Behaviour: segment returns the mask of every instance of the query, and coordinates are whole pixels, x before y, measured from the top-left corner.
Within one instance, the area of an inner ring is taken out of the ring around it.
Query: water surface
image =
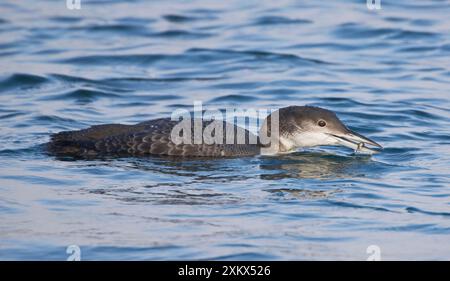
[[[364,1],[242,1],[82,1],[82,10],[67,10],[64,1],[1,1],[0,7],[0,260],[65,260],[67,245],[80,245],[82,259],[171,260],[175,259],[316,260],[366,260],[368,245],[379,245],[382,259],[427,259],[448,260],[450,256],[450,22],[449,1],[382,1],[382,11],[368,11]],[[46,155],[42,147],[52,133],[106,123],[134,123],[170,115],[175,108],[190,108],[196,99],[208,107],[277,108],[285,106],[310,104],[334,110],[351,128],[374,139],[385,146],[384,152],[372,157],[354,155],[346,148],[323,147],[277,157],[249,157],[234,159],[191,159],[183,161],[163,157],[94,159],[88,160],[60,159]]]

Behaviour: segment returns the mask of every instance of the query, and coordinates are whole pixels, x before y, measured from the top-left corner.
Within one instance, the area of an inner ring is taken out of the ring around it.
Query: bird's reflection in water
[[[333,185],[327,184],[335,179],[351,179],[357,177],[363,177],[365,172],[376,164],[369,156],[357,156],[353,155],[347,156],[343,156],[322,152],[300,152],[276,157],[261,157],[260,169],[268,172],[261,174],[260,178],[265,180],[274,181],[278,181],[288,179],[299,179],[299,181],[290,182],[290,188],[272,188],[265,190],[278,198],[307,200],[322,199],[328,198],[333,196],[337,193],[342,192],[343,188],[337,188]],[[307,184],[308,188],[303,187]],[[315,180],[320,180],[320,182],[314,181]]]
[[[223,159],[203,157],[185,157],[161,156],[119,157],[110,156],[82,157],[78,157],[66,156],[62,157],[56,156],[55,159],[62,161],[75,163],[71,166],[80,167],[99,167],[111,167],[129,170],[135,170],[145,172],[153,172],[157,174],[164,174],[176,176],[194,177],[200,174],[217,171],[225,166],[226,161],[231,159]]]
[[[376,165],[376,162],[372,161],[370,156],[343,156],[322,152],[300,152],[276,157],[261,157],[260,169],[268,171],[277,171],[277,173],[265,173],[261,175],[261,179],[272,180],[277,180],[285,178],[323,179],[344,178],[351,178],[360,176],[364,176],[364,174],[371,166]]]
[[[58,160],[69,162],[71,167],[82,169],[83,172],[95,177],[100,176],[104,179],[106,174],[108,177],[101,186],[83,188],[87,192],[108,196],[129,203],[148,203],[168,205],[208,205],[235,204],[245,199],[240,193],[229,192],[228,187],[232,187],[245,184],[246,180],[256,176],[242,173],[242,165],[249,162],[249,158],[228,158],[224,159],[212,158],[190,158],[149,156],[151,157],[125,157],[121,158],[107,157],[86,159],[74,158],[59,158]],[[227,188],[221,188],[226,184]]]
[[[63,161],[73,161],[77,167],[100,167],[105,166],[151,172],[162,174],[185,177],[194,177],[198,179],[218,179],[217,175],[230,175],[230,180],[253,178],[258,177],[265,180],[277,180],[288,178],[320,179],[347,178],[362,176],[369,171],[379,170],[381,163],[371,160],[371,156],[357,156],[353,155],[345,156],[324,152],[311,151],[307,152],[300,152],[284,155],[235,158],[183,157],[157,156],[117,158],[109,157],[87,159],[73,158],[56,158]]]
[[[242,165],[251,165],[250,161],[251,157],[241,158],[220,158],[194,157],[190,158],[170,157],[152,157],[150,158],[146,158],[124,159],[127,163],[128,167],[144,171],[149,171],[169,175],[184,177],[188,177],[197,182],[209,182],[213,183],[228,182],[243,180],[256,176],[253,173],[253,175],[242,173]]]
[[[280,197],[286,198],[286,195],[289,195],[289,198],[294,198],[302,200],[307,200],[322,199],[331,197],[337,193],[342,192],[342,189],[322,190],[307,189],[301,188],[282,188],[278,189],[268,189],[264,190],[275,196]]]
[[[287,155],[234,158],[200,158],[154,157],[101,158],[91,159],[58,159],[72,162],[71,167],[78,167],[91,174],[110,173],[121,175],[112,175],[109,182],[102,187],[90,188],[89,192],[113,195],[120,200],[140,202],[152,202],[164,204],[222,204],[226,202],[239,202],[245,199],[252,188],[258,188],[274,195],[286,194],[299,199],[317,199],[329,197],[340,191],[328,183],[334,179],[350,179],[364,176],[367,172],[371,174],[383,167],[382,163],[373,160],[368,156],[344,156],[323,152],[308,151],[295,153]],[[261,180],[265,182],[272,181],[269,185],[275,188],[264,188],[264,184],[257,184]],[[105,171],[105,167],[113,168]],[[240,189],[242,193],[235,192]]]

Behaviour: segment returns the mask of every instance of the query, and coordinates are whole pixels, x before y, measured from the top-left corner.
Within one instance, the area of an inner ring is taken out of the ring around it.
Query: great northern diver
[[[47,147],[50,153],[60,155],[85,156],[114,155],[132,156],[147,155],[191,156],[216,157],[247,156],[253,155],[289,153],[299,148],[326,145],[342,145],[360,151],[371,154],[378,151],[364,146],[367,144],[382,148],[378,143],[347,128],[332,111],[317,107],[309,106],[290,106],[276,110],[279,120],[279,130],[276,138],[277,146],[262,144],[259,138],[247,130],[230,123],[222,121],[202,121],[203,129],[213,122],[223,122],[224,131],[232,129],[236,137],[240,132],[245,136],[245,142],[238,142],[236,138],[231,142],[215,143],[211,144],[201,143],[178,143],[171,140],[171,130],[180,122],[165,118],[151,120],[132,125],[115,124],[97,125],[89,128],[76,131],[66,131],[58,133],[52,135]],[[260,130],[260,134],[270,132],[272,113],[265,120]],[[258,140],[252,143],[249,141],[251,138]]]

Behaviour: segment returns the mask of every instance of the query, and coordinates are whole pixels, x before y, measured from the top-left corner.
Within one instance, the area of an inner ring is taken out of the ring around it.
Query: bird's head
[[[270,135],[271,130],[271,119],[275,120],[274,114],[278,114],[278,135],[279,145],[278,152],[286,152],[294,150],[298,148],[306,147],[330,145],[342,145],[366,153],[374,153],[378,151],[367,147],[369,145],[381,148],[382,146],[370,139],[351,130],[339,120],[335,113],[329,110],[317,107],[307,106],[290,106],[278,110],[267,117],[262,127],[260,132]]]

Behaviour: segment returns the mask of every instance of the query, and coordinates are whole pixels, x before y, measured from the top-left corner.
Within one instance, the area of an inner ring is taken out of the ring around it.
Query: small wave
[[[378,211],[386,212],[390,212],[395,213],[395,212],[386,208],[374,206],[358,204],[347,202],[342,201],[338,201],[328,200],[328,203],[332,205],[342,207],[349,208],[364,209]]]
[[[436,22],[435,20],[425,19],[415,19],[410,21],[410,23],[413,25],[419,26],[426,27],[432,26],[436,24]]]
[[[377,48],[381,45],[379,44],[363,44],[365,45],[357,44],[348,44],[333,42],[327,42],[323,43],[307,43],[295,44],[287,47],[287,49],[326,49],[340,51],[347,51],[364,49],[373,48]]]
[[[83,65],[121,65],[125,64],[136,65],[146,65],[151,64],[159,60],[170,57],[169,55],[163,55],[137,54],[132,55],[103,55],[81,56],[60,60],[56,61],[62,63],[67,63]]]
[[[441,227],[435,224],[406,224],[408,225],[404,225],[385,227],[377,228],[377,230],[387,231],[402,232],[418,232],[430,234],[447,234],[450,232],[450,228],[446,227]]]
[[[450,44],[444,44],[440,47],[440,51],[441,50],[445,52],[450,52]]]
[[[340,25],[332,32],[335,36],[339,38],[352,39],[359,39],[376,38],[385,36],[391,34],[395,34],[398,30],[391,28],[372,28],[361,24],[353,23],[345,23]]]
[[[151,36],[168,38],[187,39],[199,39],[213,36],[213,34],[211,33],[199,32],[195,32],[184,30],[169,30],[165,31],[153,33],[152,32]]]
[[[42,100],[74,100],[81,103],[87,103],[92,102],[101,98],[118,98],[121,96],[119,95],[114,93],[97,90],[86,89],[82,88],[82,89],[71,90],[71,91],[64,93],[56,95],[44,97]]]
[[[71,24],[76,23],[82,21],[82,19],[81,17],[69,16],[56,16],[52,17],[49,17],[48,20],[53,21],[60,23],[69,23]]]
[[[450,215],[450,213],[448,212],[440,212],[428,211],[424,210],[414,207],[407,207],[406,210],[409,213],[420,213],[428,215],[438,216],[442,216],[449,217]]]
[[[211,103],[225,103],[230,104],[244,102],[250,102],[260,99],[258,98],[253,96],[239,95],[234,94],[232,95],[228,95],[215,98],[209,101]]]
[[[257,59],[266,59],[270,60],[279,61],[288,60],[293,63],[303,63],[326,64],[332,64],[332,63],[317,59],[308,58],[302,57],[292,54],[287,54],[256,50],[235,50],[213,49],[196,48],[192,48],[188,50],[187,49],[186,53],[201,53],[210,54],[214,56],[221,55],[246,56],[246,57],[251,56]]]
[[[57,60],[56,62],[63,63],[83,65],[111,65],[116,66],[118,65],[147,66],[155,64],[177,66],[189,65],[191,67],[200,63],[204,65],[209,63],[235,60],[244,63],[251,62],[260,63],[264,61],[272,62],[278,64],[288,63],[293,65],[306,64],[332,64],[332,63],[317,59],[307,58],[302,57],[292,54],[286,54],[251,50],[245,51],[214,49],[191,48],[181,54],[176,54],[172,55],[166,54],[141,54],[119,55],[103,55],[81,56]]]
[[[13,112],[9,112],[5,114],[0,115],[0,119],[10,119],[26,115],[27,113],[28,112],[16,111],[11,111]]]
[[[399,30],[401,31],[397,31],[386,38],[391,39],[410,39],[408,40],[415,39],[428,39],[433,40],[440,36],[438,33],[432,32],[421,31],[407,30]]]
[[[189,16],[174,14],[166,14],[168,15],[164,15],[163,17],[166,21],[174,23],[182,23],[191,22],[197,20],[197,18]]]
[[[218,256],[214,256],[206,258],[206,260],[231,260],[229,261],[244,260],[272,260],[277,259],[277,256],[273,255],[260,253],[256,252],[245,252],[241,253],[237,253],[228,255]]]
[[[346,23],[338,26],[332,33],[337,37],[347,39],[361,39],[374,38],[378,38],[382,37],[386,39],[428,39],[432,40],[439,36],[439,34],[434,32],[424,31],[409,30],[394,28],[375,28],[367,26],[362,24],[350,23]]]
[[[247,89],[256,89],[263,86],[261,83],[251,82],[242,82],[238,83],[226,83],[216,84],[210,87],[220,89],[240,89],[238,90]],[[247,98],[251,98],[253,97],[249,97]]]
[[[45,176],[19,175],[20,176],[12,175],[2,175],[1,177],[2,179],[22,181],[27,183],[30,184],[35,184],[47,186],[47,185],[58,186],[70,186],[79,184],[76,181],[67,179],[62,179],[50,178],[49,176]]]
[[[39,124],[60,124],[58,125],[67,124],[65,125],[75,124],[79,123],[79,121],[69,118],[64,118],[59,116],[53,115],[40,115],[32,117],[32,122],[30,122],[34,125]]]
[[[125,34],[128,36],[136,35],[145,36],[150,36],[152,35],[150,31],[141,25],[130,24],[120,23],[115,23],[113,24],[108,24],[84,26],[75,28],[72,27],[71,29],[84,31],[88,33],[102,32],[109,33],[116,35]]]
[[[438,47],[434,46],[416,46],[412,47],[403,47],[397,50],[398,52],[413,53],[416,55],[417,53],[421,53],[432,52],[438,50]]]
[[[354,106],[372,106],[373,104],[368,103],[364,103],[360,101],[355,100],[355,99],[340,97],[324,97],[318,99],[325,102],[324,103],[330,104],[330,103],[334,105],[332,106],[343,106],[347,107]]]
[[[213,77],[181,77],[175,76],[177,77],[162,77],[156,78],[150,77],[152,78],[146,77],[137,77],[115,78],[110,78],[102,80],[103,83],[119,83],[117,84],[126,83],[162,83],[174,83],[178,82],[201,81],[212,81],[224,79],[226,77],[219,77],[221,76]]]
[[[252,25],[256,26],[273,25],[282,25],[301,24],[309,24],[313,22],[311,20],[303,19],[295,19],[279,16],[263,16],[258,18],[254,21]]]
[[[412,132],[410,133],[418,138],[416,139],[433,139],[439,141],[449,141],[450,139],[450,134],[448,133],[440,133],[432,131],[424,131],[422,132]]]
[[[5,91],[15,89],[23,89],[21,90],[38,87],[44,84],[49,82],[48,78],[36,75],[30,74],[19,73],[15,73],[4,79],[0,81],[0,91],[4,92]]]

